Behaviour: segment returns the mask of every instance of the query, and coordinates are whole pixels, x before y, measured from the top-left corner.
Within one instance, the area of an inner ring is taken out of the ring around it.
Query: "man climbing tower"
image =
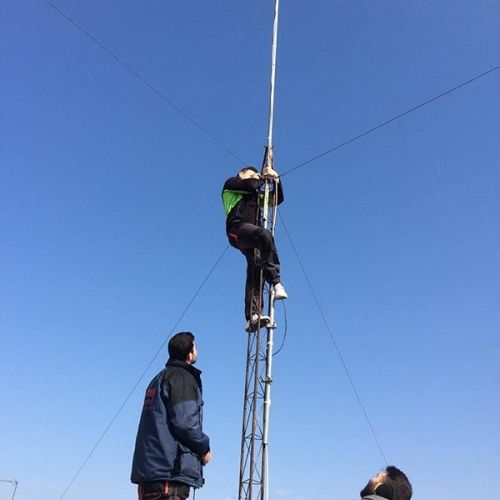
[[[241,251],[247,259],[247,269],[245,293],[245,315],[247,322],[246,332],[254,332],[259,326],[266,326],[271,318],[262,315],[262,308],[263,300],[259,293],[259,271],[257,263],[261,266],[265,280],[274,288],[274,300],[282,300],[287,298],[287,294],[281,282],[280,275],[280,263],[273,236],[269,230],[258,226],[258,216],[260,189],[265,181],[265,177],[273,179],[277,190],[277,205],[284,200],[282,187],[277,172],[269,167],[265,168],[261,177],[256,168],[247,165],[241,169],[236,176],[227,179],[223,187],[222,196],[226,217],[226,231],[230,244]],[[254,260],[254,249],[258,251],[257,261]]]

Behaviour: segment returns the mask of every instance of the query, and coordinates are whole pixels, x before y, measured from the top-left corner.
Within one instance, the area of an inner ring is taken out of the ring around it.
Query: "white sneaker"
[[[288,298],[288,296],[283,285],[281,283],[277,283],[274,287],[274,299],[277,300],[283,300]]]
[[[250,320],[249,320],[245,329],[246,332],[251,333],[255,332],[259,327],[259,318],[260,320],[260,328],[266,327],[270,322],[271,318],[268,316],[253,314]]]

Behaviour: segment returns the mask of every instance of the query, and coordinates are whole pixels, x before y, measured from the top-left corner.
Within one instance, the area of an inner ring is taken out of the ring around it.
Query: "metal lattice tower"
[[[262,310],[267,309],[270,321],[265,328],[258,328],[256,332],[248,334],[246,373],[245,380],[239,487],[238,500],[268,500],[268,485],[269,471],[268,462],[269,424],[271,396],[273,341],[275,327],[274,290],[264,282],[262,270],[260,270],[260,295],[264,299]],[[274,16],[269,111],[268,139],[263,162],[262,171],[267,167],[273,167],[273,141],[274,99],[276,64],[279,0],[275,0],[275,12]],[[264,185],[262,206],[259,215],[259,225],[269,230],[274,235],[277,199],[277,187],[274,180],[267,179]]]
[[[239,500],[268,500],[268,464],[269,422],[271,398],[273,339],[276,326],[275,320],[274,291],[264,280],[260,269],[260,288],[265,301],[263,309],[267,309],[267,314],[271,319],[265,328],[259,328],[253,333],[248,333],[247,348],[247,358],[245,384],[240,471]],[[271,190],[273,182],[267,180],[265,191],[270,202],[267,209],[267,223],[263,213],[261,217],[262,225],[267,224],[269,230],[273,233],[276,214],[276,205],[274,201],[276,189]]]

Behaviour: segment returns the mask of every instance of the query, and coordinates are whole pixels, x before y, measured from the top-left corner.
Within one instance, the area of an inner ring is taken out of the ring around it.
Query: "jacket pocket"
[[[197,456],[190,451],[185,447],[181,445],[178,445],[178,454],[177,454],[175,467],[179,474],[179,475],[186,476],[190,478],[197,482],[201,481],[202,477],[201,463]]]

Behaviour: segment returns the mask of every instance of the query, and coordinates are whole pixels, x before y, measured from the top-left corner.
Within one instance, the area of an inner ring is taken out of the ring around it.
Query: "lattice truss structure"
[[[274,290],[264,281],[262,271],[259,267],[258,260],[258,255],[254,255],[254,263],[256,271],[260,273],[260,284],[259,295],[264,302],[260,304],[258,314],[263,310],[267,309],[270,320],[264,329],[259,326],[255,332],[248,334],[242,433],[240,467],[239,500],[268,500],[268,463],[269,423],[271,396],[273,344],[274,332],[276,327],[275,318]],[[274,181],[268,180],[264,186],[263,199],[263,205],[260,211],[259,224],[274,233],[276,214],[276,194],[277,190]],[[272,153],[266,147],[266,156],[264,160],[264,166],[272,164]]]

